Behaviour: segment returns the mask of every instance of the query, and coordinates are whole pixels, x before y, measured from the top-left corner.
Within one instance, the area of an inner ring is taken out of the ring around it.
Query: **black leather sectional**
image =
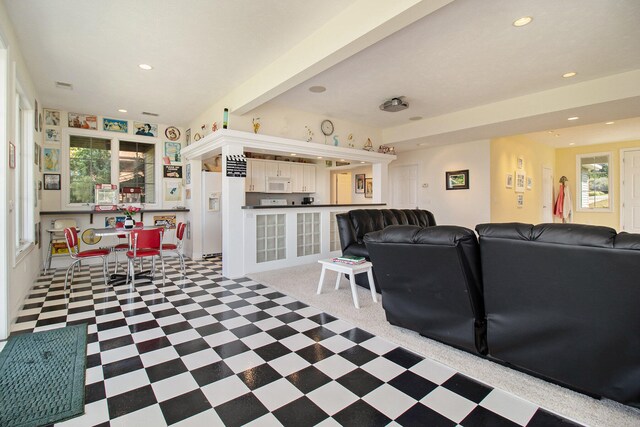
[[[376,280],[382,291],[383,306],[390,323],[417,331],[421,334],[593,396],[603,396],[631,406],[640,407],[640,234],[617,233],[612,228],[573,224],[510,224],[482,224],[477,226],[478,240],[472,230],[454,226],[421,227],[411,226],[395,226],[367,234],[364,240],[376,271]]]
[[[390,225],[414,225],[422,227],[427,227],[437,225],[434,216],[430,211],[415,209],[359,209],[336,215],[341,247],[343,255],[362,256],[370,261],[369,252],[362,238],[368,233],[381,230]],[[358,285],[369,288],[368,280],[365,274],[358,274],[355,279]],[[379,294],[380,290],[376,282],[376,289]],[[375,281],[375,267],[373,271]]]

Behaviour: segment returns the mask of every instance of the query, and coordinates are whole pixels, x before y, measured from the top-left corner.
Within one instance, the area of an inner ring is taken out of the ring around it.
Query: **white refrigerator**
[[[222,174],[219,172],[212,172],[202,171],[203,195],[203,204],[202,208],[203,216],[203,228],[202,243],[203,257],[208,257],[222,253],[222,231],[221,196]]]

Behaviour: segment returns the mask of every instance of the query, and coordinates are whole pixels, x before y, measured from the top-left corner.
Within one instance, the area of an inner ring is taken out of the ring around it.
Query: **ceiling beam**
[[[234,89],[217,104],[228,106],[233,113],[241,115],[255,108],[351,56],[372,45],[386,37],[452,2],[454,0],[358,0],[319,29],[250,79]]]

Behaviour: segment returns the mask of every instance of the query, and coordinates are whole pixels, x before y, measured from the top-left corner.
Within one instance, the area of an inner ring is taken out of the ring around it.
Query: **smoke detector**
[[[388,100],[379,106],[380,110],[388,112],[396,112],[401,111],[408,108],[409,104],[405,100],[404,95],[399,97],[395,97]]]

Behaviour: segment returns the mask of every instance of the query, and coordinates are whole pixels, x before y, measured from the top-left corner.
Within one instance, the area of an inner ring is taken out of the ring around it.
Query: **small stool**
[[[364,273],[366,272],[368,279],[373,301],[377,303],[377,299],[372,271],[372,262],[366,262],[359,264],[350,264],[335,262],[330,259],[325,260],[319,260],[318,262],[322,264],[322,269],[318,286],[317,294],[321,294],[326,269],[338,272],[335,289],[339,289],[340,283],[341,273],[348,274],[349,276],[354,306],[359,309],[359,305],[356,288],[355,278],[355,274]]]

